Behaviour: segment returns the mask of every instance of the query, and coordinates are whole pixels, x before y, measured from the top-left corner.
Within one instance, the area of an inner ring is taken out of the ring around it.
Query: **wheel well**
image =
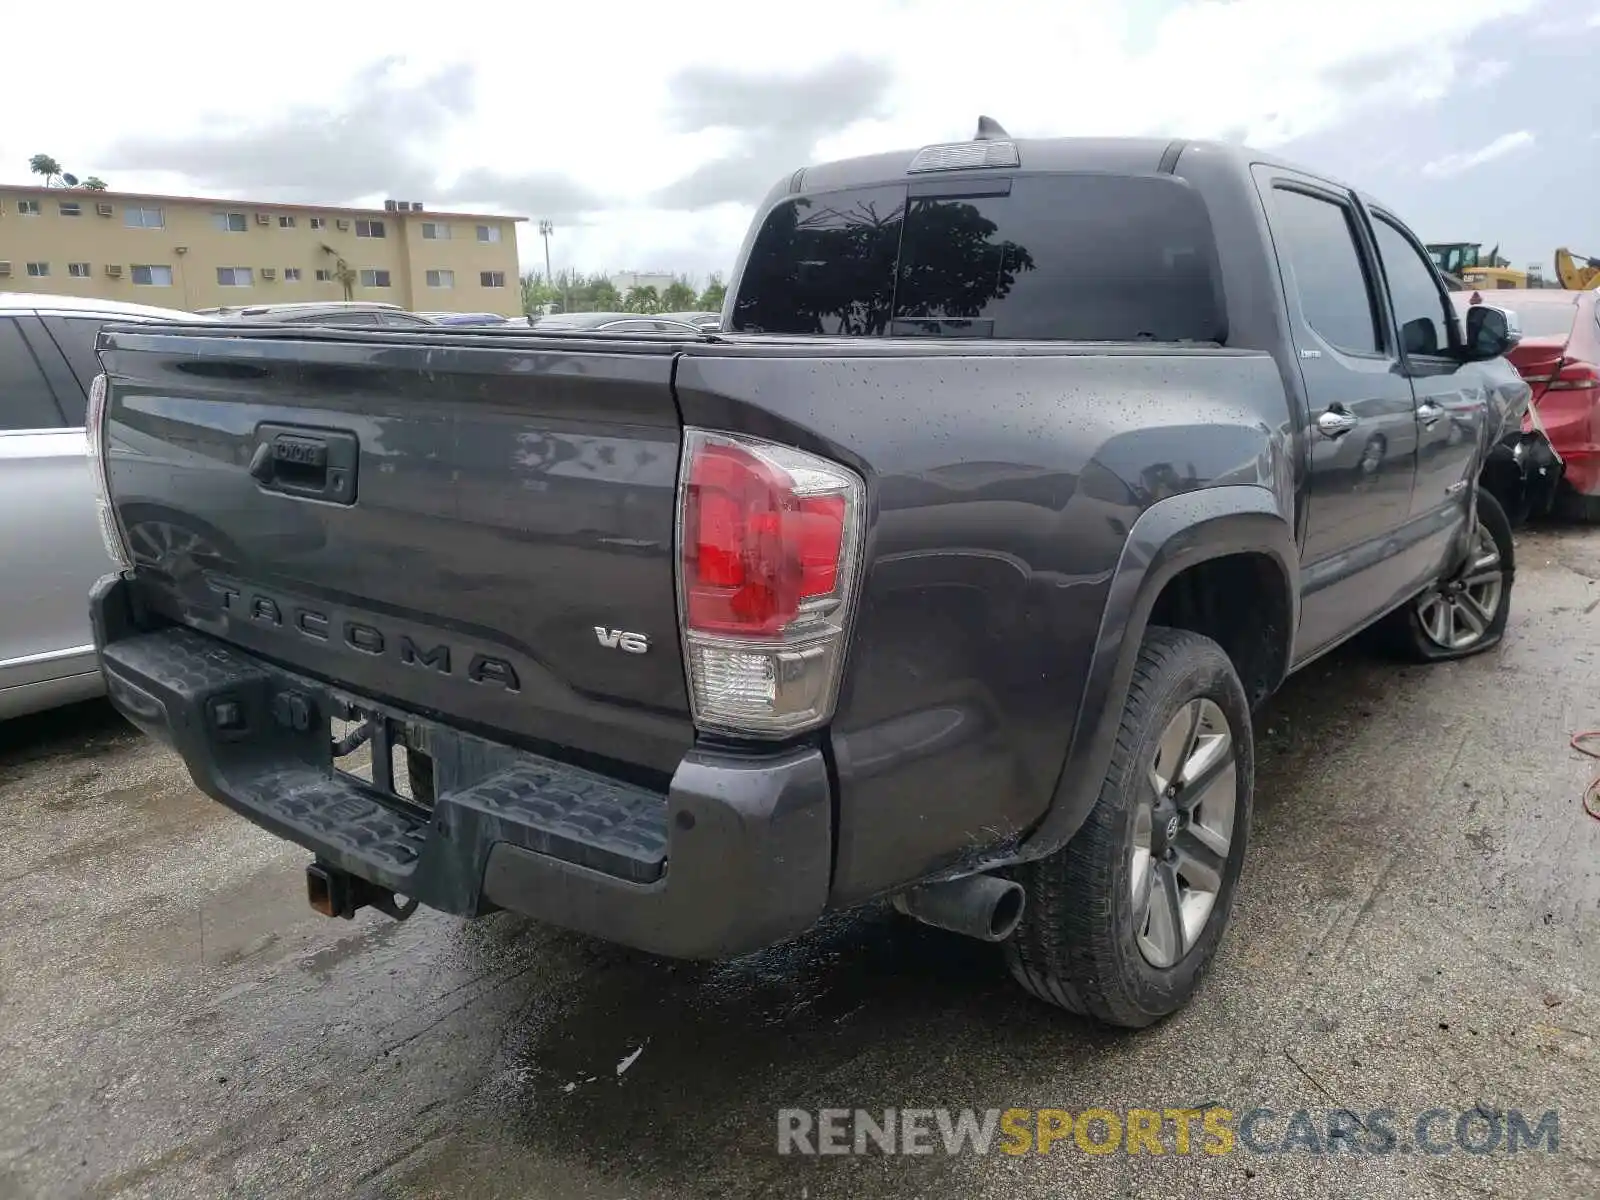
[[[1509,452],[1489,455],[1481,468],[1478,479],[1478,485],[1493,495],[1514,525],[1526,519],[1529,501],[1525,493],[1521,467]]]
[[[1192,631],[1213,639],[1228,654],[1254,708],[1275,690],[1286,674],[1292,631],[1288,588],[1281,567],[1268,555],[1253,552],[1228,555],[1208,560],[1187,568],[1165,584],[1152,609],[1148,623]]]

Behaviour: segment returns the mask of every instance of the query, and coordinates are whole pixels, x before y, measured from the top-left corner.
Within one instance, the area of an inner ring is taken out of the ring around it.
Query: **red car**
[[[1557,505],[1564,514],[1600,521],[1600,291],[1533,289],[1455,292],[1451,294],[1462,314],[1471,303],[1490,303],[1511,309],[1519,319],[1524,339],[1508,356],[1531,387],[1539,416],[1552,445],[1565,462],[1565,475]]]

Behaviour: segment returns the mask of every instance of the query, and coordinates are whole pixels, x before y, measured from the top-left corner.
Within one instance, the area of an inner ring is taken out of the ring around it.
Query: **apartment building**
[[[0,184],[0,291],[42,292],[123,300],[183,309],[347,298],[395,303],[408,310],[521,313],[516,224],[526,217],[432,211],[417,202],[392,200],[375,209],[210,199]]]

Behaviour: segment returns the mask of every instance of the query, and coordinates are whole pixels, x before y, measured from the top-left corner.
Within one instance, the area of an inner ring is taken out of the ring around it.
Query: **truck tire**
[[[1147,1026],[1179,1009],[1195,991],[1223,936],[1246,851],[1253,799],[1253,735],[1247,694],[1229,658],[1213,640],[1192,632],[1153,626],[1143,639],[1123,711],[1110,767],[1095,806],[1081,830],[1061,850],[1013,871],[1028,893],[1022,923],[1005,945],[1010,972],[1027,991],[1049,1003],[1109,1024],[1132,1028]]]
[[[1407,659],[1426,662],[1447,661],[1469,657],[1489,649],[1501,642],[1508,621],[1514,577],[1514,545],[1510,523],[1501,504],[1490,492],[1480,487],[1477,494],[1477,521],[1472,550],[1464,566],[1447,579],[1441,580],[1384,620],[1384,632],[1391,649]]]

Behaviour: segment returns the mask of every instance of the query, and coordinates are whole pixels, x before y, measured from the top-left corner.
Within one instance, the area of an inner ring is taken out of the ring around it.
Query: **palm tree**
[[[630,288],[623,302],[623,310],[630,313],[649,314],[660,311],[660,298],[654,286],[644,285]]]
[[[86,190],[97,191],[102,191],[107,190],[108,184],[97,176],[91,176],[83,181],[82,185]]]
[[[61,179],[63,174],[61,164],[54,157],[44,154],[35,154],[29,159],[30,171],[44,177],[46,187],[55,186],[57,181]]]
[[[342,286],[344,301],[351,301],[353,297],[353,290],[358,278],[357,272],[350,265],[336,250],[327,244],[323,244],[321,250],[336,261],[331,273],[333,279]]]

